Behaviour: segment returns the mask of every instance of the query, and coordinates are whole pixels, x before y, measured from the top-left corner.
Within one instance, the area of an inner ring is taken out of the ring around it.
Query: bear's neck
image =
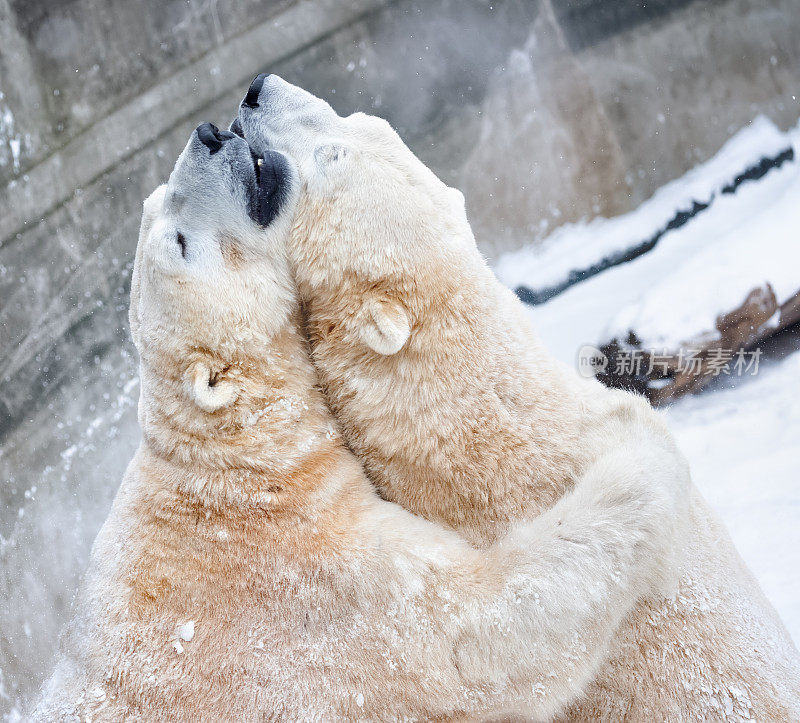
[[[345,452],[334,420],[324,402],[309,355],[306,341],[295,329],[286,329],[270,341],[269,348],[250,354],[241,349],[231,359],[218,359],[204,351],[200,360],[218,366],[236,367],[240,394],[233,404],[209,414],[195,405],[180,370],[188,368],[186,356],[150,350],[142,351],[140,365],[142,385],[139,414],[143,437],[143,456],[158,472],[158,477],[196,502],[212,506],[244,505],[277,509],[289,501],[296,508],[302,497],[312,496],[330,468],[334,467]]]

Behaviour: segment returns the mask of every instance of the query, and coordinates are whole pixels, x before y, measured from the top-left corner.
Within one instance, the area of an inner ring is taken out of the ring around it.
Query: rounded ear
[[[214,372],[206,362],[196,362],[187,369],[186,376],[190,396],[197,405],[206,412],[212,413],[235,402],[239,395],[240,390],[237,384],[222,377],[223,372]]]
[[[363,342],[379,355],[392,355],[396,353],[404,346],[410,335],[410,324],[406,310],[398,301],[372,299],[365,303],[359,327],[359,333]]]
[[[457,211],[462,212],[465,210],[465,198],[462,192],[454,188],[448,187],[447,190],[451,204]]]

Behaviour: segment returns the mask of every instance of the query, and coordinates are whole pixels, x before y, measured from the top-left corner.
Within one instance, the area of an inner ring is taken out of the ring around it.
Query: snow
[[[576,284],[546,303],[530,310],[537,329],[556,355],[572,363],[579,348],[585,344],[598,345],[633,328],[647,349],[675,348],[705,332],[713,332],[716,316],[741,304],[749,290],[769,280],[780,302],[800,289],[800,242],[794,229],[800,228],[800,145],[796,146],[796,160],[770,172],[757,182],[742,183],[735,194],[720,195],[709,208],[678,229],[668,232],[651,252]],[[528,249],[504,256],[495,269],[500,279],[512,288],[521,283],[536,288],[524,278],[525,271],[535,270],[537,280],[555,277],[545,269],[553,259],[546,240],[544,250]],[[618,219],[602,220],[553,235],[572,233],[583,240],[593,227],[602,227],[606,223],[621,227],[632,217],[645,239],[657,228],[666,213],[660,204],[646,203],[641,208]],[[764,142],[769,149],[775,143],[772,133],[764,133]],[[685,176],[687,185],[697,184],[695,170]],[[655,213],[648,224],[640,209],[649,208]],[[783,141],[798,140],[786,134]],[[684,198],[674,189],[673,198]],[[705,166],[715,167],[713,160]]]
[[[4,105],[0,105],[0,145],[3,141],[7,141],[10,150],[14,171],[19,171],[22,148],[22,138],[19,134],[15,132],[15,119],[10,109]],[[0,153],[0,165],[5,165],[7,162],[6,154]],[[4,94],[0,91],[0,102],[5,98]]]
[[[695,483],[726,524],[740,553],[757,578],[765,593],[781,615],[796,643],[800,644],[800,475],[800,405],[796,399],[800,374],[800,350],[781,361],[764,363],[757,376],[742,377],[734,386],[709,390],[699,395],[685,398],[665,410],[668,422],[690,464]]]
[[[739,307],[752,289],[770,284],[780,306],[800,290],[800,164],[795,162],[773,172],[773,177],[752,188],[744,187],[734,196],[724,196],[707,212],[708,218],[700,218],[673,232],[652,253],[656,260],[671,253],[665,247],[674,242],[683,248],[697,246],[701,250],[678,263],[660,279],[652,278],[654,284],[619,312],[604,331],[606,338],[615,337],[622,338],[633,328],[645,347],[674,349],[706,332],[714,329],[717,315]],[[709,224],[714,224],[720,231],[708,238]]]
[[[755,181],[744,183],[732,194],[717,194],[710,207],[679,228],[665,234],[654,250],[574,285],[542,305],[528,307],[530,318],[548,349],[565,362],[575,367],[580,347],[599,344],[634,327],[646,348],[675,348],[702,332],[713,332],[715,316],[738,306],[753,287],[770,282],[780,303],[800,289],[800,127],[785,135],[761,118],[729,142],[715,158],[662,189],[638,209],[622,217],[565,227],[555,232],[540,246],[505,255],[495,269],[507,286],[543,287],[561,281],[569,270],[593,263],[604,255],[647,239],[691,199],[703,200],[762,157],[793,144],[796,158]],[[791,336],[794,352],[779,354],[766,350],[757,374],[719,378],[702,394],[682,399],[663,412],[691,465],[694,481],[725,522],[741,555],[782,617],[795,641],[800,643],[800,467],[800,331]]]
[[[184,648],[183,642],[191,642],[195,633],[195,621],[191,620],[178,626],[177,631],[178,639],[173,641],[172,646],[175,652],[179,655],[183,654],[185,649]]]
[[[185,623],[179,627],[178,632],[180,639],[186,642],[190,642],[193,638],[195,633],[195,623],[193,620]]]
[[[534,289],[553,285],[565,280],[571,270],[587,268],[605,256],[631,248],[648,239],[672,219],[676,211],[690,209],[695,201],[708,203],[743,170],[756,164],[764,157],[773,157],[793,144],[791,136],[780,132],[768,119],[760,116],[731,138],[713,158],[660,189],[648,200],[631,213],[611,219],[599,218],[587,223],[562,225],[539,246],[503,255],[496,264],[496,273],[509,287],[524,285]]]

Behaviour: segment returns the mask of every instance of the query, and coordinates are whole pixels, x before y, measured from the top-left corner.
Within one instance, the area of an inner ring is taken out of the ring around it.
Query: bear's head
[[[383,356],[395,353],[404,346],[415,323],[425,312],[418,297],[403,291],[429,277],[441,288],[447,285],[447,269],[479,258],[465,212],[463,194],[445,185],[411,152],[385,120],[360,113],[341,118],[327,103],[273,75],[260,75],[253,81],[231,129],[242,134],[256,154],[275,148],[296,161],[302,186],[295,227],[289,242],[290,255],[299,290],[306,302],[325,294],[339,293],[345,284],[352,303],[346,319],[364,343]]]
[[[185,391],[204,412],[212,413],[233,403],[239,394],[243,366],[251,359],[264,356],[274,335],[287,325],[297,302],[286,259],[286,245],[296,207],[299,186],[294,164],[277,150],[255,155],[244,140],[205,122],[193,132],[166,184],[158,188],[145,202],[132,281],[129,317],[133,339],[141,357],[144,388],[146,371],[151,370],[160,393],[177,386]]]

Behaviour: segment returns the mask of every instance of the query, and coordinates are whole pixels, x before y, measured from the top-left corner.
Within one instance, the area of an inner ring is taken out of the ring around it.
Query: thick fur
[[[238,119],[252,148],[274,147],[295,158],[304,187],[290,244],[291,262],[305,310],[314,359],[328,399],[346,439],[385,498],[461,532],[476,544],[491,544],[516,521],[553,507],[569,490],[600,474],[610,489],[627,476],[643,474],[654,486],[689,474],[659,416],[639,398],[582,379],[550,357],[529,328],[519,301],[497,281],[475,246],[460,193],[443,185],[408,149],[384,121],[359,114],[340,119],[327,104],[271,75],[262,86],[259,107],[241,107]],[[692,491],[690,528],[673,551],[682,559],[680,588],[675,598],[641,604],[608,649],[609,661],[566,718],[577,720],[684,720],[717,719],[800,720],[800,659],[788,633],[737,554],[727,534],[696,491]]]
[[[129,466],[110,515],[97,538],[60,659],[33,716],[37,720],[196,720],[476,719],[507,716],[547,719],[577,696],[596,671],[610,638],[637,601],[675,583],[664,553],[679,534],[687,508],[684,476],[672,474],[672,446],[646,447],[647,420],[627,441],[637,462],[620,469],[615,453],[601,459],[574,490],[541,517],[509,527],[507,535],[480,551],[455,533],[379,498],[356,458],[345,446],[323,398],[300,325],[299,305],[290,281],[285,250],[297,188],[288,177],[284,212],[264,231],[249,221],[240,174],[252,165],[246,142],[233,138],[212,156],[194,134],[168,182],[146,201],[132,285],[130,323],[140,356],[142,444]],[[653,464],[665,470],[655,485],[649,479]],[[630,410],[618,409],[620,425]]]

